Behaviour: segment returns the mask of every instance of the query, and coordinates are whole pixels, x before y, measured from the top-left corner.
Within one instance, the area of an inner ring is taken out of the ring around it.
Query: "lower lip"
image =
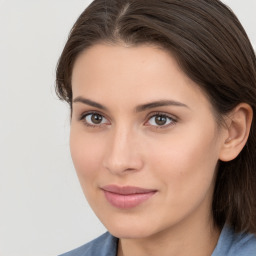
[[[117,208],[124,209],[134,208],[135,207],[141,204],[146,201],[153,196],[156,192],[154,191],[146,193],[132,194],[125,195],[121,194],[111,193],[113,192],[104,191],[105,196],[108,202],[113,206]]]

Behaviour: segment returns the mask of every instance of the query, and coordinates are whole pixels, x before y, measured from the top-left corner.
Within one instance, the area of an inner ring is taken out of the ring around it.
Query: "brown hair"
[[[80,53],[85,49],[99,42],[105,42],[115,44],[124,43],[131,46],[142,44],[155,44],[172,53],[176,58],[184,72],[203,89],[208,96],[218,116],[218,121],[241,102],[248,103],[256,114],[256,60],[254,51],[242,26],[232,11],[218,0],[95,0],[80,16],[73,27],[59,61],[56,74],[56,91],[58,96],[69,103],[72,111],[72,90],[71,79],[74,62]],[[238,233],[243,231],[256,233],[256,120],[254,116],[250,133],[247,143],[237,158],[229,162],[219,162],[215,188],[212,205],[212,211],[215,224],[221,227],[226,223],[230,224]]]

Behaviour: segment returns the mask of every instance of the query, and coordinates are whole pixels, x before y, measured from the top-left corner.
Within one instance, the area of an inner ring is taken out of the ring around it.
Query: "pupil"
[[[92,122],[96,124],[97,124],[101,123],[102,119],[102,116],[101,116],[97,114],[93,114],[91,118]]]
[[[165,125],[167,120],[168,119],[164,116],[157,116],[155,122],[156,120],[156,124],[161,125]]]

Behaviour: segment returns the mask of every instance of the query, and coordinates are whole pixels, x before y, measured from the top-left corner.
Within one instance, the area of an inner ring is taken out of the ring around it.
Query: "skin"
[[[217,125],[211,104],[199,87],[184,74],[173,57],[165,51],[153,46],[144,45],[135,47],[116,45],[97,44],[81,53],[75,62],[72,78],[73,100],[73,109],[71,122],[70,145],[72,158],[84,193],[91,207],[110,233],[119,238],[118,256],[171,255],[179,256],[186,255],[204,256],[211,255],[216,245],[220,230],[214,226],[211,211],[211,205],[215,179],[217,162],[229,151],[227,144],[231,145],[228,129]],[[133,186],[157,190],[150,199],[131,209],[120,209],[113,206],[107,201],[101,188],[110,184],[125,186]],[[176,101],[181,105],[154,106],[146,109],[138,106],[157,101]],[[160,113],[165,116],[166,124],[158,126],[156,118]],[[91,111],[103,119],[99,124],[93,122]],[[235,137],[236,132],[232,130]]]

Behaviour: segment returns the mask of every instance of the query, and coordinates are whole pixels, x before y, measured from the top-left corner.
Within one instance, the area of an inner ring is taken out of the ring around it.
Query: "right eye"
[[[81,121],[82,119],[86,125],[91,126],[93,127],[98,126],[105,124],[109,124],[108,120],[102,115],[98,113],[88,113],[84,115],[81,117]]]

